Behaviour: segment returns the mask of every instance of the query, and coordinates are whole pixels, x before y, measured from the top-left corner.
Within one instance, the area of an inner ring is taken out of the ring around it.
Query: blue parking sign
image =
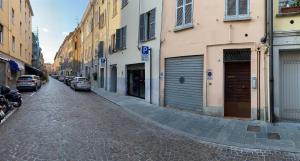
[[[143,61],[148,61],[151,50],[150,47],[146,46],[142,46],[141,51],[142,62]]]

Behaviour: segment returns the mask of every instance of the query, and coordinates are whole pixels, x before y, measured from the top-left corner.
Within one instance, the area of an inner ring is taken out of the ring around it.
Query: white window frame
[[[247,0],[247,13],[245,14],[239,14],[239,0],[235,0],[236,2],[236,14],[234,15],[228,15],[228,0],[225,0],[225,20],[245,20],[250,19],[250,0]]]
[[[193,2],[191,2],[192,4],[191,17],[192,15],[191,19],[191,23],[187,23],[186,25],[185,20],[186,4],[186,0],[183,0],[183,24],[181,25],[177,25],[177,20],[178,12],[177,12],[179,7],[178,6],[178,0],[176,0],[176,17],[175,17],[176,19],[175,30],[180,30],[193,27],[193,23],[194,7],[194,0],[190,0]]]

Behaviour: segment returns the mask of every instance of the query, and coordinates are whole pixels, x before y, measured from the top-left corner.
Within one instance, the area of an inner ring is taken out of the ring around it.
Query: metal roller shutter
[[[180,109],[198,112],[202,112],[203,108],[203,56],[190,56],[188,57],[170,58],[166,59],[166,63],[165,68],[166,66],[165,83],[165,105],[171,107],[179,108]]]
[[[282,120],[291,120],[300,121],[300,68],[300,51],[296,52],[291,52],[283,53],[281,56],[281,90],[280,95],[281,101],[280,116]]]

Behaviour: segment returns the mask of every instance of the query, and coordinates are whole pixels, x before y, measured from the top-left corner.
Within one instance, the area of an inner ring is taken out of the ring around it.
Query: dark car
[[[76,77],[74,76],[67,76],[64,81],[65,84],[69,86],[71,85],[71,81]]]

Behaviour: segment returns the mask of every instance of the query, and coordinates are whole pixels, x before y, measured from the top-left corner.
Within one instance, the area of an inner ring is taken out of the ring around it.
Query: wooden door
[[[229,63],[225,63],[225,107],[224,112],[225,116],[233,117],[250,118],[251,116],[251,88],[250,79],[251,75],[250,70],[250,62],[227,62]]]

